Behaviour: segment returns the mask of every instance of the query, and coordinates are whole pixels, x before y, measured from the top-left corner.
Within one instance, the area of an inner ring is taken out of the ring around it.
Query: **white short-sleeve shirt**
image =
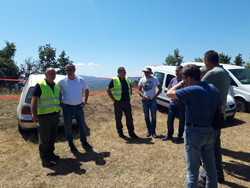
[[[83,92],[88,89],[88,87],[85,82],[83,78],[78,76],[75,77],[74,80],[69,79],[67,76],[66,77],[59,81],[58,84],[60,88],[62,95],[62,100],[61,98],[62,103],[68,104],[71,105],[77,105],[82,103],[83,102],[82,95],[83,97]]]
[[[151,100],[156,94],[156,86],[160,85],[160,83],[158,79],[156,77],[152,76],[150,76],[152,77],[148,79],[145,77],[141,78],[138,85],[141,86],[142,86],[142,91],[143,95],[150,97]]]

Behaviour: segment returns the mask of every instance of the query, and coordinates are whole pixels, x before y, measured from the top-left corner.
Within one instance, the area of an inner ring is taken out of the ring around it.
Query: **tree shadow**
[[[250,163],[250,153],[243,152],[239,151],[234,151],[223,148],[221,148],[221,152],[224,156],[228,156],[238,160],[244,161]]]
[[[244,181],[249,182],[250,182],[250,176],[249,169],[250,167],[246,165],[239,163],[235,161],[228,161],[231,163],[223,162],[223,168],[225,172],[231,176]]]
[[[91,149],[85,149],[86,151],[86,153],[75,152],[73,153],[77,160],[83,162],[87,162],[94,161],[96,165],[105,165],[106,163],[106,162],[104,158],[110,157],[110,152],[104,152],[98,153]]]
[[[81,175],[87,172],[85,171],[87,170],[80,168],[82,164],[78,161],[80,160],[69,158],[65,158],[67,159],[63,159],[57,160],[57,161],[55,166],[53,166],[48,168],[55,171],[51,173],[46,174],[48,175],[46,176],[54,176],[63,175],[67,175],[71,173],[75,173]]]
[[[25,141],[29,141],[35,144],[38,144],[38,134],[37,129],[31,129],[33,130],[28,130],[24,132],[20,133],[22,137]],[[58,126],[58,132],[56,142],[65,142],[67,141],[65,133],[64,126],[60,126],[59,128]],[[72,125],[72,131],[74,140],[79,139],[80,135],[79,134],[79,129],[77,124],[73,124],[75,125]],[[86,136],[90,136],[90,131],[89,127],[86,127]]]

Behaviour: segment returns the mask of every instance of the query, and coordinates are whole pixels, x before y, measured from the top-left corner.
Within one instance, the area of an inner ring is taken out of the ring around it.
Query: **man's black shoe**
[[[169,140],[173,140],[171,139],[173,138],[167,135],[167,136],[161,139],[164,141]]]
[[[94,147],[91,145],[87,142],[86,141],[83,145],[82,143],[82,147],[85,149],[88,149],[86,148],[91,149]]]
[[[218,177],[218,183],[224,184],[223,183],[225,182],[224,177]]]
[[[59,160],[60,158],[61,157],[55,154],[53,152],[50,156],[50,160],[53,160],[51,161],[55,160]]]
[[[152,136],[151,135],[151,133],[149,132],[147,132],[146,137]]]
[[[125,138],[125,135],[123,133],[119,133],[119,137],[124,138]]]
[[[75,146],[74,144],[69,146],[71,147],[70,148],[71,152],[78,152],[78,150]]]
[[[206,182],[201,179],[198,181],[198,188],[205,188],[206,184]]]
[[[179,144],[183,142],[183,139],[179,137],[178,137],[175,142],[175,143]]]
[[[136,138],[134,139],[140,138],[133,132],[131,133],[129,133],[129,134],[131,138]]]
[[[154,133],[152,133],[152,137],[154,138],[158,138],[158,136]]]
[[[45,167],[51,167],[55,165],[55,163],[53,163],[49,160],[47,159],[43,159],[42,162],[42,166]]]

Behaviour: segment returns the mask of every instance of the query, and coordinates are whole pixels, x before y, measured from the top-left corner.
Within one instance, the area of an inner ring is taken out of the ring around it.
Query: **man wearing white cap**
[[[142,98],[142,105],[146,123],[147,127],[147,132],[146,136],[149,137],[150,135],[154,138],[155,138],[159,137],[157,136],[155,131],[156,127],[156,119],[157,105],[156,100],[157,96],[161,93],[162,89],[162,88],[159,81],[156,77],[150,75],[154,73],[152,71],[150,68],[146,68],[141,71],[145,73],[145,77],[141,78],[138,85],[139,85],[139,90],[138,92],[139,94]],[[151,112],[151,121],[150,123],[149,113],[149,109]],[[158,92],[156,94],[156,87],[158,88]]]

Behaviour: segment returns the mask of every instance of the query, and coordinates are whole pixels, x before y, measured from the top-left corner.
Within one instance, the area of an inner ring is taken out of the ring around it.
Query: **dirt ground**
[[[75,146],[79,149],[79,153],[75,154],[71,153],[66,141],[63,127],[59,127],[55,153],[60,155],[61,159],[57,161],[56,166],[49,168],[42,168],[38,152],[38,143],[37,132],[34,130],[22,134],[18,133],[16,114],[17,99],[0,99],[0,187],[94,187],[98,188],[107,187],[141,187],[152,188],[165,187],[170,188],[174,187],[178,188],[185,187],[186,171],[185,161],[184,144],[177,144],[174,142],[160,140],[167,134],[167,114],[165,110],[159,110],[157,113],[157,133],[160,137],[156,139],[146,137],[146,128],[139,95],[135,93],[132,102],[132,108],[136,134],[141,138],[137,140],[128,138],[124,139],[119,138],[116,132],[112,101],[106,95],[90,97],[88,105],[84,108],[86,121],[89,129],[88,134],[88,140],[94,147],[92,151],[85,151],[81,146],[77,127],[73,128]],[[236,113],[235,118],[228,121],[228,127],[222,130],[221,140],[224,174],[225,172],[225,184],[218,184],[219,188],[250,188],[250,125],[249,121],[250,117],[250,113]],[[177,136],[178,126],[178,118],[175,121],[175,127],[174,140]],[[128,135],[126,127],[125,118],[123,118],[124,128],[124,134]]]

